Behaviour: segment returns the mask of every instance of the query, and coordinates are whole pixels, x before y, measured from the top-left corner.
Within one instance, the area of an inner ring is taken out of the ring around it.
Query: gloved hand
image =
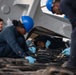
[[[33,64],[36,60],[36,59],[30,56],[28,56],[24,58],[28,60],[30,64]]]
[[[33,42],[30,40],[26,40],[27,47],[28,46]]]
[[[70,47],[65,49],[62,51],[62,54],[66,55],[70,55]]]
[[[29,47],[29,50],[33,53],[37,52],[36,51],[36,48],[34,47]]]
[[[48,48],[51,43],[48,39],[45,45],[46,48]]]

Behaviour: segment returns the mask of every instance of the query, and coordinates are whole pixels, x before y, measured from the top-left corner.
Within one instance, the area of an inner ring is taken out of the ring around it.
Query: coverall
[[[26,57],[24,56],[28,55],[28,51],[29,51],[25,41],[25,39],[23,35],[19,34],[19,31],[18,33],[15,27],[16,26],[10,26],[5,28],[0,32],[0,57],[12,57],[16,58],[21,57]]]
[[[71,46],[70,57],[68,63],[67,67],[68,66],[71,67],[76,67],[76,0],[61,0],[60,3],[60,8],[59,8],[62,13],[66,15],[70,22],[71,22],[72,28],[71,41]]]

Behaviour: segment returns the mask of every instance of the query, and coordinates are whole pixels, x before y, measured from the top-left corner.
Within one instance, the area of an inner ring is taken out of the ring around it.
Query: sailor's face
[[[3,28],[3,21],[0,21],[0,32]]]
[[[27,32],[26,31],[25,29],[21,27],[17,27],[17,31],[22,35],[23,35]]]
[[[61,14],[60,10],[59,9],[59,4],[61,3],[57,2],[53,4],[53,12],[59,15]]]
[[[26,32],[24,28],[21,28],[20,30],[20,34],[24,35]]]
[[[38,41],[37,44],[38,47],[43,48],[45,47],[45,45],[42,41]]]

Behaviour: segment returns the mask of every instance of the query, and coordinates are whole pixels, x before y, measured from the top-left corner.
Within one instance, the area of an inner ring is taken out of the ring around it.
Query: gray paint
[[[62,35],[70,38],[71,31],[71,27],[70,22],[66,19],[51,15],[44,14],[41,9],[40,6],[40,0],[29,0],[29,3],[33,3],[28,5],[27,2],[26,4],[27,0],[21,0],[23,1],[19,0],[0,0],[0,9],[1,7],[0,12],[0,17],[4,19],[5,23],[6,25],[6,23],[8,19],[8,18],[12,20],[15,19],[20,20],[20,17],[23,15],[27,15],[31,16],[34,20],[35,24],[34,27],[39,26],[41,26],[49,30],[55,31],[54,32]],[[13,3],[17,1],[18,2],[18,1],[22,3],[18,3],[19,4],[15,3],[15,4]],[[31,1],[33,2],[30,2]]]

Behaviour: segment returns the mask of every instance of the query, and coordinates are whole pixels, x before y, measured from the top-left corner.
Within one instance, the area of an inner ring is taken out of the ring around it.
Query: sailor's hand
[[[47,49],[51,43],[49,40],[47,40],[45,46]]]
[[[36,48],[32,46],[33,47],[29,47],[29,50],[33,53],[37,52],[36,51]]]
[[[30,56],[26,56],[25,59],[27,59],[31,65],[32,64],[35,63],[36,59]]]
[[[62,51],[62,54],[66,55],[70,55],[70,47],[65,49]]]

